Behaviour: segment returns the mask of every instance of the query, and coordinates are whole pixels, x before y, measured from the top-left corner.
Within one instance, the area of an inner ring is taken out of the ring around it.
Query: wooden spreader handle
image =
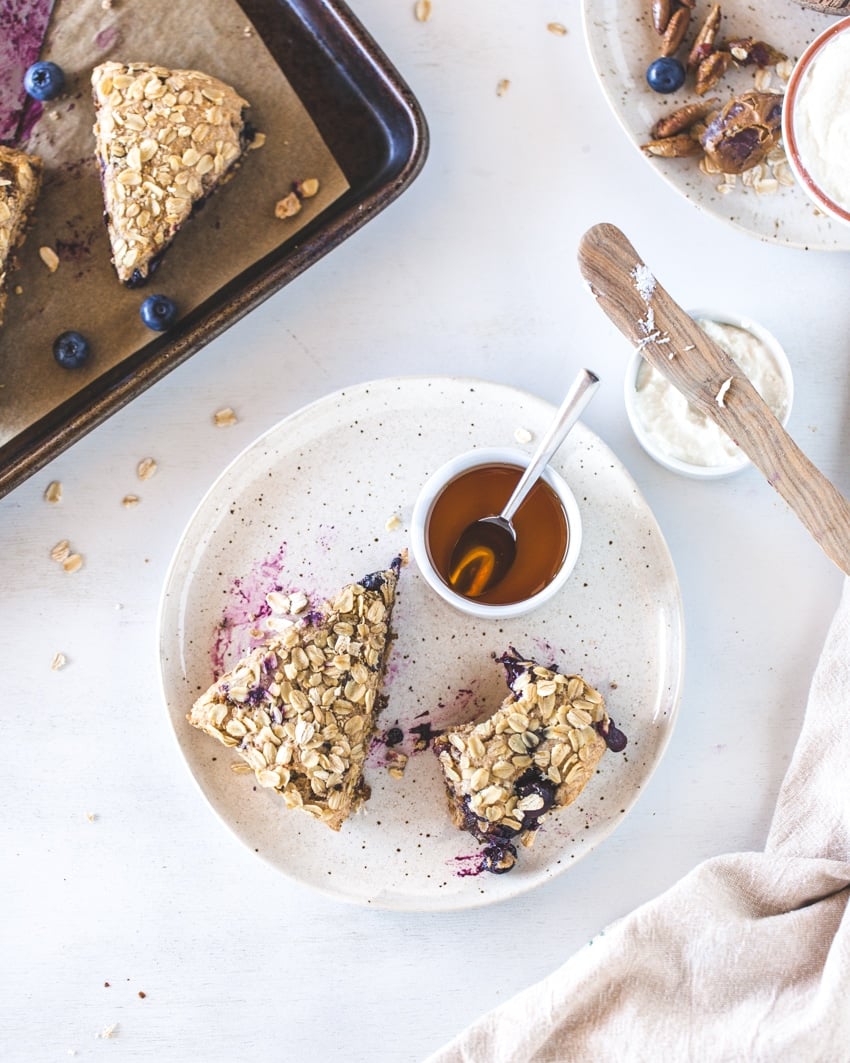
[[[655,369],[663,373],[695,407],[718,424],[736,443],[782,497],[830,559],[845,573],[850,573],[850,504],[831,482],[805,456],[734,361],[696,325],[650,272],[624,234],[614,225],[603,223],[588,230],[581,239],[578,256],[581,271],[603,311]],[[717,400],[722,387],[732,378],[721,403]]]

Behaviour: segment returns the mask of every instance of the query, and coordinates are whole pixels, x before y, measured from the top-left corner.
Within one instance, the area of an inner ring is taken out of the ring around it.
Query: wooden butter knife
[[[581,272],[603,311],[655,369],[664,374],[687,399],[728,434],[774,487],[827,555],[844,573],[850,573],[850,505],[836,487],[814,466],[788,434],[749,380],[726,352],[710,339],[659,283],[622,232],[613,224],[601,223],[588,230],[580,241],[578,257]]]

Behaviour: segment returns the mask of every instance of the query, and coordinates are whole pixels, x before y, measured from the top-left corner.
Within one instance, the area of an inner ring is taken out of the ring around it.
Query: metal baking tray
[[[339,0],[238,0],[301,99],[348,180],[350,188],[309,225],[227,283],[166,334],[156,336],[0,447],[0,496],[7,493],[278,290],[360,228],[401,194],[419,173],[428,151],[428,129],[422,110],[406,83],[347,5]]]

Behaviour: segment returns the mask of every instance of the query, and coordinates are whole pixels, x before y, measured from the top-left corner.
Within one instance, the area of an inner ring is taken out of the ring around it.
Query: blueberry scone
[[[335,830],[370,796],[362,774],[377,716],[386,700],[381,690],[391,640],[390,623],[402,558],[397,558],[387,570],[375,572],[344,588],[317,616],[300,621],[245,657],[197,700],[187,718],[190,723],[235,750],[254,772],[260,786],[278,790],[289,808],[301,808]]]
[[[200,71],[172,70],[147,63],[120,63],[112,61],[97,66],[91,75],[96,118],[94,130],[112,258],[119,279],[132,288],[143,285],[178,232],[200,204],[229,178],[255,134],[245,119],[249,104],[229,85]]]
[[[12,268],[14,254],[24,241],[40,190],[43,166],[40,158],[0,144],[0,325],[2,325],[7,298],[7,277]]]
[[[625,739],[609,720],[602,695],[578,675],[564,675],[508,652],[500,660],[505,666],[510,693],[497,711],[485,721],[449,728],[433,742],[446,785],[449,813],[454,824],[484,844],[484,867],[497,873],[509,871],[517,859],[513,839],[529,845],[547,813],[573,803],[586,785],[607,748],[623,748],[617,737]]]

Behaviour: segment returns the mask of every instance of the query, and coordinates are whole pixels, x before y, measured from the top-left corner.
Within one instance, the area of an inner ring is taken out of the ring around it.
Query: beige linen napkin
[[[842,1063],[850,1060],[850,680],[850,585],[847,581],[814,676],[802,732],[780,792],[765,851],[725,855],[704,862],[664,894],[610,926],[548,978],[490,1012],[429,1059],[428,1063],[566,1063],[570,1061],[780,1061],[784,1063]]]

